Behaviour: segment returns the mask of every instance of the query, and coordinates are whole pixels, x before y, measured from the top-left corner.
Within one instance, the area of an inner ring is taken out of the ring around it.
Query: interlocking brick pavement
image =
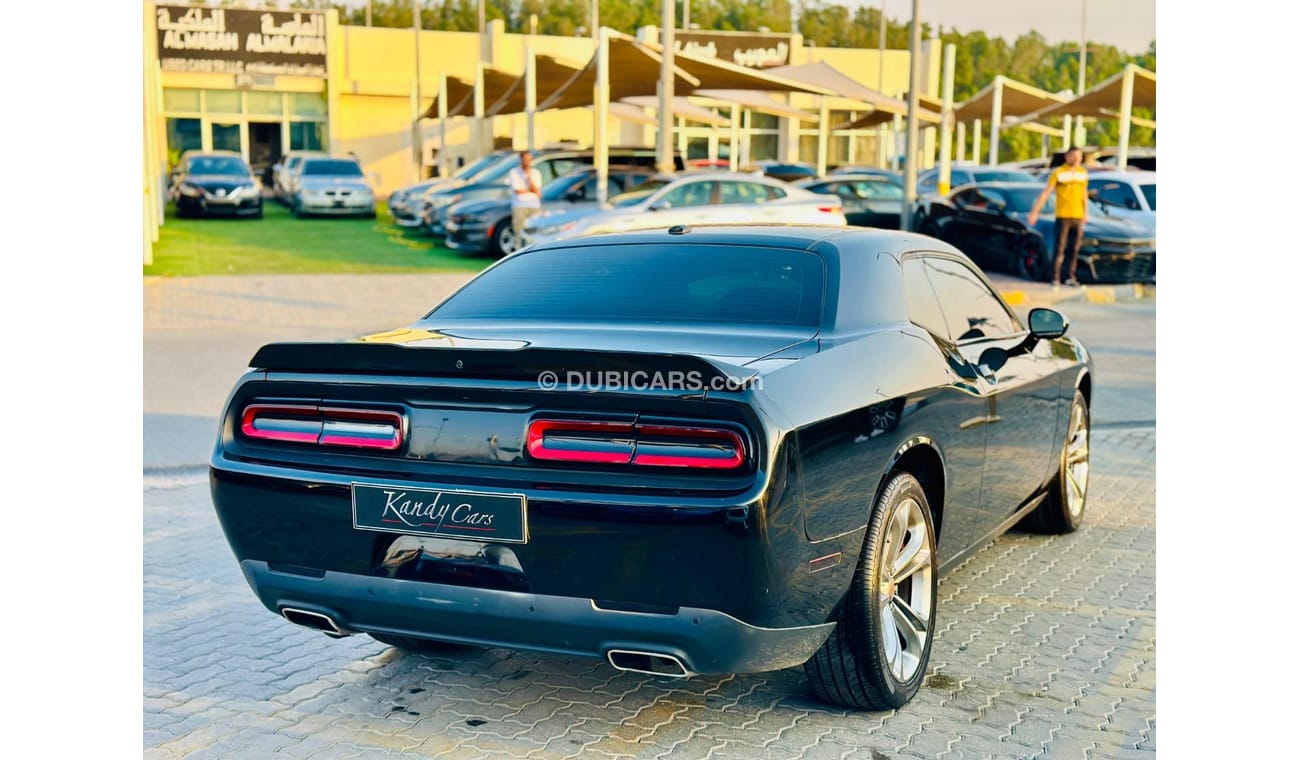
[[[899,711],[862,713],[826,706],[812,697],[801,670],[673,681],[621,673],[601,661],[469,647],[437,656],[405,654],[360,635],[338,640],[289,624],[261,607],[243,580],[211,508],[205,483],[161,480],[146,485],[144,529],[144,741],[147,757],[365,757],[430,756],[709,758],[1153,758],[1156,746],[1155,667],[1155,429],[1094,430],[1090,502],[1085,526],[1072,536],[1005,535],[949,573],[940,583],[939,623],[925,688]]]

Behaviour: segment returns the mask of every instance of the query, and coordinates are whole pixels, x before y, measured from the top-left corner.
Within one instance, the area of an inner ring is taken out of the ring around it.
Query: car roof
[[[833,242],[840,251],[871,251],[872,256],[882,251],[901,252],[920,250],[954,253],[966,259],[956,248],[930,237],[911,232],[839,225],[786,224],[782,223],[761,224],[749,223],[740,224],[713,223],[696,225],[684,225],[646,230],[597,234],[537,245],[525,250],[532,251],[592,245],[612,245],[675,242],[686,242],[703,245],[736,245],[786,248],[808,250],[821,243]],[[684,233],[670,233],[668,229],[684,229]],[[850,248],[841,244],[858,243]]]

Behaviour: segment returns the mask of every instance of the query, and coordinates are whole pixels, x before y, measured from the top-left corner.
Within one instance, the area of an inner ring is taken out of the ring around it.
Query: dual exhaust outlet
[[[607,659],[613,667],[621,671],[673,678],[684,678],[692,675],[678,656],[666,653],[634,650],[612,649],[607,652]],[[341,628],[334,619],[323,613],[283,606],[281,613],[288,621],[301,626],[321,631],[332,637],[341,638],[352,633]]]

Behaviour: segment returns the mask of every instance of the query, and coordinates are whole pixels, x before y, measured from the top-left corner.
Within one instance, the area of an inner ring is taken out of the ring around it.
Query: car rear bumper
[[[265,561],[243,560],[241,570],[265,607],[280,614],[286,607],[328,616],[342,633],[362,632],[418,637],[485,646],[495,646],[605,659],[611,650],[669,655],[678,659],[691,675],[760,672],[796,666],[810,658],[834,629],[834,623],[788,628],[760,628],[714,610],[681,607],[671,614],[602,608],[595,600],[330,572],[314,575],[273,570]]]
[[[188,213],[197,213],[216,216],[247,215],[254,215],[261,211],[262,202],[260,197],[248,197],[233,201],[205,199],[198,199],[181,196],[177,201],[177,208]]]

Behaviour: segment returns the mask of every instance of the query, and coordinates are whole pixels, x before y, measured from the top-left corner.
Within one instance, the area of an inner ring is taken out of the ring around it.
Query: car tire
[[[517,239],[510,218],[498,222],[494,231],[490,245],[490,251],[496,258],[503,258],[515,252],[519,248]]]
[[[252,216],[252,218],[257,219],[262,219],[264,216],[264,208],[260,204],[256,211]]]
[[[295,218],[302,219],[306,217],[306,213],[303,211],[301,206],[297,200],[295,199],[292,204],[292,208],[293,214]]]
[[[369,633],[369,635],[375,640],[393,647],[411,652],[426,653],[451,653],[473,649],[470,645],[452,643],[437,640],[386,634]]]
[[[1082,393],[1076,389],[1069,414],[1064,443],[1061,450],[1057,473],[1043,502],[1021,520],[1020,527],[1031,532],[1049,534],[1068,534],[1081,527],[1085,509],[1090,468],[1089,452],[1090,444],[1090,411]]]
[[[1046,256],[1046,247],[1041,237],[1031,234],[1022,238],[1015,251],[1015,270],[1017,275],[1023,279],[1031,281],[1041,280],[1047,267]]]
[[[918,480],[908,472],[894,473],[878,497],[872,512],[864,544],[851,585],[836,614],[836,628],[804,667],[814,692],[827,702],[852,708],[882,710],[899,708],[916,695],[925,677],[935,628],[938,577],[933,524],[927,498]]]

